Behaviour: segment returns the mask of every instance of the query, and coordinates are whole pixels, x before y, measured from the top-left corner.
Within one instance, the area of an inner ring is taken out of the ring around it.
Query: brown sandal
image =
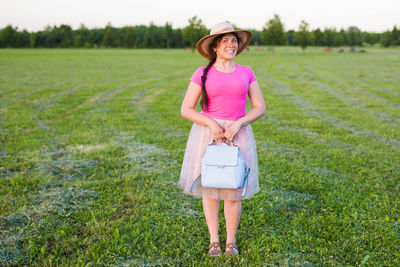
[[[221,256],[222,251],[221,250],[220,243],[218,242],[214,242],[210,244],[209,247],[208,255],[213,257],[217,256]]]
[[[239,255],[239,253],[238,246],[234,243],[230,243],[226,244],[226,250],[224,254],[224,255],[231,256]]]

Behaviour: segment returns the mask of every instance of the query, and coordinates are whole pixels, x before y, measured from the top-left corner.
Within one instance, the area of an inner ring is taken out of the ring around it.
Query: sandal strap
[[[230,249],[233,249],[234,248],[238,250],[238,246],[234,243],[229,243],[225,245],[227,246],[226,247]]]
[[[213,248],[217,249],[220,248],[220,243],[218,242],[213,242],[209,245],[209,249]]]
[[[214,242],[209,245],[209,250],[208,255],[211,256],[220,256],[222,252],[221,250],[220,243],[218,242]]]
[[[239,250],[237,245],[234,243],[227,243],[226,246],[226,250],[224,254],[227,255],[237,255],[239,254]]]

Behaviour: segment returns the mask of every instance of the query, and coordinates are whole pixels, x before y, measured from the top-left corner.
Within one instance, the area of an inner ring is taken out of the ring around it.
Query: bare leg
[[[219,200],[203,197],[203,209],[207,223],[209,231],[210,237],[210,243],[217,242],[219,242],[218,229],[218,220],[219,204]]]
[[[235,237],[239,223],[241,214],[241,200],[225,200],[224,203],[224,211],[226,223],[227,239],[226,243],[235,243]]]

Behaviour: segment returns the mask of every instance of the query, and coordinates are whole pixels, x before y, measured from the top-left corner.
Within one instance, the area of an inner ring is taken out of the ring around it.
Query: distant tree
[[[355,26],[350,26],[347,31],[348,39],[348,44],[351,46],[362,46],[363,41],[362,36],[360,29]]]
[[[182,30],[180,29],[178,29],[174,31],[174,39],[175,47],[179,48],[183,48],[184,46],[184,40],[182,34]]]
[[[41,42],[43,46],[41,47],[47,47],[52,48],[57,46],[57,36],[55,32],[51,26],[49,24],[48,27],[47,25],[42,33],[43,37],[43,41]]]
[[[25,30],[21,31],[23,32],[18,31],[18,29],[16,26],[15,28],[10,25],[7,25],[6,27],[0,30],[0,47],[18,48],[29,47],[30,45],[30,40],[29,38],[30,34]]]
[[[291,46],[297,45],[297,41],[295,37],[296,33],[294,30],[290,30],[286,32],[286,34],[287,44]]]
[[[90,47],[88,44],[89,31],[84,24],[80,24],[80,25],[79,29],[74,32],[73,36],[74,41],[73,44],[75,48],[80,48],[89,46]]]
[[[103,38],[102,43],[103,46],[106,47],[113,47],[114,45],[114,31],[110,23],[109,22],[105,29]]]
[[[153,48],[165,48],[166,46],[166,42],[167,40],[165,32],[163,27],[156,26],[153,22],[151,22],[145,33],[144,40],[145,44],[146,42],[146,47]]]
[[[189,19],[189,25],[184,28],[182,32],[183,34],[184,39],[188,40],[192,49],[192,52],[194,52],[197,43],[199,39],[206,35],[207,35],[207,30],[201,19],[197,18],[197,16],[195,16]]]
[[[96,48],[101,46],[102,44],[105,31],[105,29],[103,28],[99,29],[92,29],[89,34],[88,39],[88,41],[91,46]]]
[[[334,40],[336,32],[336,29],[325,28],[323,35],[324,35],[324,45],[329,47],[334,45]]]
[[[79,28],[78,30],[74,31],[73,36],[73,46],[76,48],[80,48],[84,47],[85,43],[85,41],[81,33],[80,32]]]
[[[262,45],[263,43],[261,35],[261,31],[254,29],[248,29],[252,32],[253,36],[250,42],[250,45]]]
[[[392,32],[392,43],[393,47],[395,45],[400,45],[400,31],[396,28],[398,27],[394,26]]]
[[[32,32],[31,35],[33,35],[33,34],[35,35],[34,40],[34,47],[37,48],[45,47],[44,44],[45,40],[45,36],[43,31],[39,31],[35,33]],[[31,40],[33,37],[31,36]],[[32,40],[31,43],[32,45]]]
[[[373,45],[379,42],[379,34],[375,33],[371,33],[365,32],[364,34],[364,38],[363,38],[365,42],[366,43],[372,45]]]
[[[166,22],[164,26],[165,36],[166,36],[167,48],[168,49],[170,48],[174,35],[173,29],[172,27],[172,23],[170,23]]]
[[[387,31],[382,34],[381,33],[380,43],[382,47],[387,47],[391,46],[392,42],[392,33],[391,31]]]
[[[333,46],[338,47],[343,46],[345,44],[345,40],[343,35],[339,32],[340,33],[335,33],[333,42]]]
[[[71,26],[64,24],[63,24],[58,27],[56,25],[53,29],[54,32],[56,36],[56,46],[64,48],[71,47],[73,43],[72,30]]]
[[[126,48],[131,48],[135,47],[136,37],[136,31],[135,27],[129,26],[127,26],[122,28],[123,40],[123,46]]]
[[[26,30],[21,31],[23,32],[18,32],[17,42],[16,47],[25,48],[29,48],[30,46],[30,33]]]
[[[92,48],[93,46],[94,45],[90,42],[89,37],[92,31],[93,31],[92,29],[90,30],[82,23],[81,23],[79,28],[78,31],[84,41],[84,47],[87,48]]]
[[[278,15],[274,13],[274,17],[267,22],[263,28],[262,35],[262,37],[265,43],[271,45],[272,47],[272,51],[274,54],[274,46],[277,45],[284,45],[286,42],[286,37],[283,24],[282,23]]]
[[[135,47],[140,48],[146,47],[147,46],[145,36],[147,31],[147,27],[144,25],[138,25],[140,26],[136,26],[136,38]]]
[[[3,38],[3,33],[4,29],[0,29],[0,48],[3,48],[7,46],[6,40]]]
[[[311,35],[308,29],[309,28],[309,24],[306,21],[302,20],[297,33],[296,34],[296,39],[299,45],[300,45],[304,54],[305,50],[310,43],[311,45]]]
[[[84,47],[85,42],[84,41],[83,37],[80,35],[78,34],[74,36],[74,48],[80,48]]]
[[[312,37],[313,41],[313,44],[316,46],[323,46],[324,44],[324,36],[322,31],[318,28],[312,31],[313,39]]]
[[[34,32],[30,33],[29,40],[30,38],[30,48],[35,48],[36,42],[36,35],[38,35]]]
[[[0,41],[1,47],[15,47],[15,44],[17,40],[17,28],[13,28],[11,25],[7,25],[5,28],[1,29],[0,34]]]
[[[123,33],[121,28],[113,28],[114,30],[114,47],[123,47]]]
[[[341,29],[338,33],[341,37],[342,35],[341,39],[343,39],[343,44],[341,45],[348,45],[349,41],[348,43],[348,37],[346,31],[343,29]]]
[[[148,48],[155,48],[157,44],[155,38],[156,27],[154,23],[152,22],[151,22],[149,27],[147,27],[145,33],[144,38],[144,42]]]

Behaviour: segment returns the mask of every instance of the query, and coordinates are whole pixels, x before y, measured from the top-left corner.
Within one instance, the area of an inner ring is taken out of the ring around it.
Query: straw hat
[[[209,35],[205,36],[199,40],[196,46],[197,49],[200,54],[204,57],[208,59],[211,57],[208,50],[209,46],[214,39],[218,36],[222,34],[231,33],[235,33],[241,38],[242,42],[239,46],[238,50],[236,54],[237,55],[239,54],[246,48],[250,41],[252,37],[252,33],[250,31],[246,30],[234,30],[233,26],[228,22],[222,22],[212,27],[212,28]]]

